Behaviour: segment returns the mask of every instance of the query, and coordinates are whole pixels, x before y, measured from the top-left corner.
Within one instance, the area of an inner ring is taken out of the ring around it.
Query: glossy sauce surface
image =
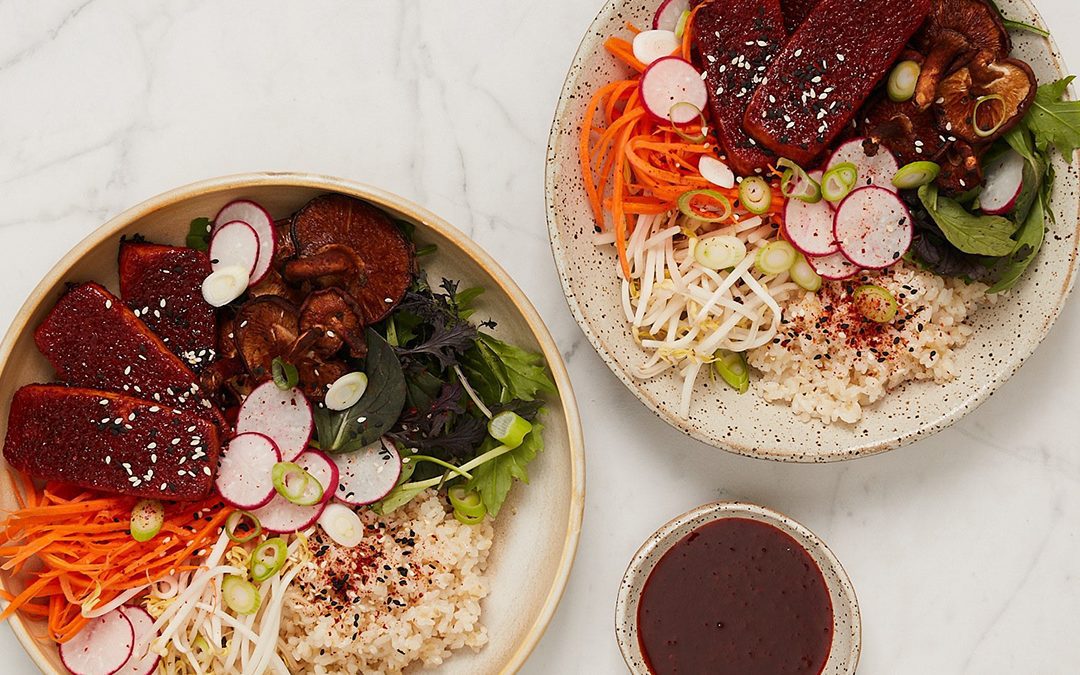
[[[714,675],[818,675],[826,664],[833,635],[833,611],[828,589],[820,569],[806,551],[787,534],[772,525],[743,518],[725,518],[702,526],[679,541],[658,561],[643,588],[638,608],[638,636],[649,669],[658,675],[708,673]]]

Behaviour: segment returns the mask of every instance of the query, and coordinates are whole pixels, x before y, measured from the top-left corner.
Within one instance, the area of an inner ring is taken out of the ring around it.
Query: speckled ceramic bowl
[[[117,289],[116,258],[120,237],[139,233],[156,242],[182,244],[191,219],[214,214],[232,199],[251,198],[265,206],[276,219],[290,214],[316,195],[333,191],[364,199],[415,225],[416,239],[423,244],[437,244],[439,252],[423,265],[432,278],[444,276],[487,289],[477,303],[480,314],[497,318],[500,337],[545,355],[560,393],[544,419],[545,452],[529,468],[531,484],[514,488],[496,524],[488,572],[489,594],[483,603],[483,623],[487,626],[490,642],[481,650],[460,649],[437,670],[442,674],[512,673],[520,668],[550,622],[566,584],[578,542],[584,502],[584,457],[581,427],[571,385],[558,348],[532,304],[504,270],[474,242],[439,217],[406,200],[379,189],[336,178],[309,174],[257,173],[213,179],[173,190],[133,207],[101,226],[73,249],[45,276],[19,311],[0,346],[0,438],[6,433],[8,410],[13,392],[22,384],[52,380],[53,370],[34,346],[33,331],[53,305],[67,283],[93,279]],[[12,630],[43,673],[65,673],[54,644],[37,637],[45,633],[42,625],[17,615],[11,618]],[[0,459],[0,512],[16,508],[8,465]],[[0,588],[17,592],[24,587],[23,579],[0,573]]]
[[[854,588],[839,561],[823,542],[805,527],[784,515],[761,506],[739,502],[717,502],[701,506],[670,521],[650,536],[633,557],[622,580],[617,598],[615,620],[616,638],[629,670],[635,675],[651,675],[641,651],[637,627],[638,602],[645,583],[659,559],[677,542],[704,524],[727,518],[740,518],[758,521],[772,525],[789,535],[804,548],[821,570],[829,592],[833,608],[834,637],[822,675],[850,675],[856,671],[861,649],[861,619]]]
[[[645,382],[634,379],[630,367],[644,359],[622,316],[617,267],[612,249],[592,244],[593,222],[579,174],[578,137],[584,106],[598,87],[628,74],[601,47],[606,37],[624,31],[624,22],[646,25],[660,0],[615,0],[607,4],[589,28],[568,74],[549,140],[546,176],[548,221],[553,252],[569,306],[585,334],[608,365],[641,400],[667,422],[701,441],[741,454],[784,461],[815,462],[842,460],[885,451],[945,428],[982,402],[1030,356],[1052,326],[1073,284],[1077,259],[1078,225],[1078,169],[1056,156],[1056,178],[1051,205],[1056,220],[1038,257],[1017,286],[995,306],[979,311],[974,319],[975,333],[969,344],[956,353],[959,377],[944,386],[918,382],[895,391],[866,412],[859,424],[825,426],[819,422],[801,423],[784,404],[768,404],[752,393],[740,397],[727,389],[699,382],[688,419],[677,415],[680,385],[672,372]],[[1032,65],[1041,83],[1062,78],[1067,72],[1053,43],[1030,34],[1014,34],[1015,52]],[[1037,11],[1025,0],[998,0],[1009,18],[1042,25]]]

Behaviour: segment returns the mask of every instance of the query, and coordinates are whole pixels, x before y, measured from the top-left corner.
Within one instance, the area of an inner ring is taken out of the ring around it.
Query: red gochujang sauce
[[[833,611],[828,589],[820,569],[807,552],[792,537],[770,524],[742,518],[726,518],[704,525],[677,542],[658,562],[643,587],[637,616],[640,645],[650,671],[658,675],[678,674],[743,675],[819,675],[828,657],[833,635]]]

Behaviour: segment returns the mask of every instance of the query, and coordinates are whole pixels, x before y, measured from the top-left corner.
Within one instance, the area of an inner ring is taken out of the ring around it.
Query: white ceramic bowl
[[[487,626],[491,642],[480,651],[460,650],[438,670],[444,674],[511,673],[521,667],[549,623],[565,587],[578,542],[584,501],[584,460],[581,428],[573,392],[559,350],[531,303],[509,275],[470,239],[434,214],[385,191],[335,178],[307,174],[259,173],[219,178],[183,187],[153,198],[122,213],[100,227],[65,256],[41,281],[18,313],[0,348],[0,438],[6,434],[8,410],[13,392],[23,384],[52,380],[53,370],[35,347],[32,333],[59,296],[66,283],[95,280],[117,290],[116,258],[120,236],[140,233],[155,242],[182,244],[192,218],[212,215],[234,198],[252,198],[265,206],[276,219],[288,215],[320,193],[339,192],[363,199],[416,226],[416,239],[422,244],[437,244],[440,252],[424,262],[431,278],[444,276],[487,289],[476,304],[479,314],[497,319],[499,337],[545,354],[560,394],[544,419],[545,452],[528,468],[532,484],[516,486],[496,523],[488,574],[491,594],[484,600],[482,621]],[[11,619],[14,632],[37,665],[46,673],[65,673],[54,644],[34,638],[43,628],[16,615]],[[0,486],[0,511],[16,507],[5,461]],[[0,587],[19,591],[22,580],[0,573]]]
[[[861,627],[860,614],[854,588],[839,561],[823,542],[804,526],[779,513],[758,505],[739,502],[716,502],[699,507],[672,520],[651,535],[632,558],[620,585],[615,616],[616,638],[627,665],[633,675],[651,675],[641,652],[637,624],[638,603],[645,583],[659,559],[676,543],[703,525],[726,518],[750,519],[774,526],[790,536],[805,549],[820,569],[825,580],[833,607],[833,641],[822,675],[850,675],[856,671],[861,650]]]
[[[836,461],[882,452],[933,433],[954,422],[983,401],[1018,369],[1050,330],[1075,280],[1078,236],[1078,167],[1057,156],[1052,208],[1056,220],[1037,258],[1015,289],[994,306],[980,310],[974,318],[975,333],[969,344],[955,353],[959,376],[944,386],[918,382],[899,389],[868,409],[859,424],[826,426],[818,422],[799,422],[785,404],[770,404],[752,393],[740,397],[726,388],[698,383],[689,418],[677,415],[681,384],[673,372],[642,382],[631,375],[631,365],[643,361],[643,353],[632,338],[622,315],[617,267],[611,247],[599,248],[592,243],[593,222],[582,183],[578,161],[578,136],[584,107],[598,87],[628,74],[603,48],[605,38],[624,31],[627,20],[641,26],[649,22],[660,0],[612,0],[588,28],[566,80],[550,136],[546,172],[548,222],[553,253],[571,311],[600,356],[632,392],[663,419],[696,439],[733,452],[776,460],[806,462]],[[1056,80],[1067,74],[1054,43],[1030,34],[1014,34],[1015,52],[1031,64],[1041,82]],[[999,0],[999,4],[1009,18],[1042,25],[1038,12],[1025,0]]]

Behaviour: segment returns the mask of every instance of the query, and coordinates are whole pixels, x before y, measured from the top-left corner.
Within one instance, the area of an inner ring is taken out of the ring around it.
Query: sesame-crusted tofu
[[[212,487],[220,450],[219,429],[212,423],[195,415],[116,393],[57,385],[27,385],[17,391],[12,401],[3,453],[5,458],[13,467],[41,480],[58,481],[117,494],[180,501],[201,499],[208,495]]]

